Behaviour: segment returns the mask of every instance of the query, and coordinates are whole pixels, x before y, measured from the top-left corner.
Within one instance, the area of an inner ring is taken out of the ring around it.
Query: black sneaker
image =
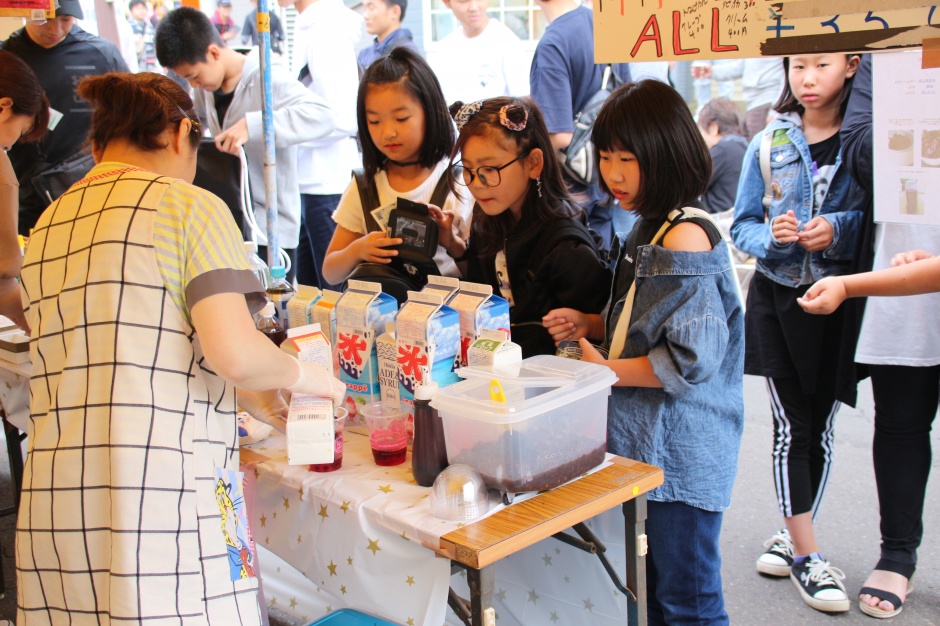
[[[798,588],[805,603],[815,609],[825,612],[845,612],[849,610],[850,604],[845,588],[841,581],[845,578],[844,572],[834,567],[827,561],[810,556],[800,562],[795,562],[791,570],[790,577],[794,584]]]
[[[794,556],[794,547],[788,531],[784,528],[764,543],[766,550],[757,560],[756,567],[758,572],[765,575],[779,577],[786,577],[790,575]]]

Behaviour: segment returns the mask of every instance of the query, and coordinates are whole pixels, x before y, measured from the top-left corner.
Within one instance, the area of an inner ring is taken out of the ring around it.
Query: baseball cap
[[[56,16],[72,16],[78,19],[84,19],[83,11],[79,0],[57,0],[58,6],[56,10]]]

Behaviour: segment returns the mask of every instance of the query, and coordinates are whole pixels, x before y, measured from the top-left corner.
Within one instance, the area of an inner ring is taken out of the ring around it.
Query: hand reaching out
[[[400,238],[391,238],[381,231],[371,232],[359,238],[356,243],[358,247],[358,257],[361,261],[386,264],[391,262],[391,257],[398,256],[398,251],[389,248],[389,246],[399,245],[404,241]]]
[[[249,141],[249,135],[246,118],[242,118],[231,127],[215,136],[214,141],[215,145],[220,151],[237,156],[239,155],[240,148]]]
[[[812,285],[803,296],[797,299],[798,304],[807,312],[813,314],[829,314],[836,310],[841,303],[848,297],[843,278],[835,276],[824,278]]]

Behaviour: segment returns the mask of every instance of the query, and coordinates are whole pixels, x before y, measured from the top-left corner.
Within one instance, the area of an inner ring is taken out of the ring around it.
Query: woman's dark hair
[[[592,131],[596,162],[600,163],[600,151],[625,150],[635,154],[641,174],[639,190],[633,204],[633,210],[642,217],[654,219],[664,217],[677,208],[693,205],[706,189],[711,177],[711,156],[685,100],[671,87],[654,79],[623,84],[613,92],[602,106]],[[610,194],[609,187],[601,176],[599,183],[602,190]]]
[[[738,105],[726,98],[715,98],[708,102],[701,110],[698,115],[697,124],[703,129],[707,130],[712,123],[716,123],[719,135],[724,135],[741,134],[739,111]]]
[[[207,52],[211,43],[221,48],[226,46],[217,30],[206,15],[197,9],[185,6],[168,12],[160,22],[155,35],[155,49],[159,63],[164,67],[173,69],[184,63],[190,65],[207,61]]]
[[[167,147],[161,135],[169,128],[176,128],[185,117],[193,123],[189,138],[193,148],[198,147],[201,136],[201,128],[193,108],[192,99],[171,79],[158,73],[142,72],[137,74],[123,73],[112,73],[82,78],[77,88],[77,94],[94,106],[89,137],[93,144],[103,148],[116,139],[126,139],[143,151],[156,151]]]
[[[370,87],[397,83],[418,101],[424,113],[425,119],[424,138],[419,155],[419,165],[432,169],[437,163],[450,154],[454,144],[454,130],[439,82],[431,68],[423,58],[410,48],[399,46],[374,62],[367,68],[361,79],[357,99],[357,121],[362,151],[362,159],[365,175],[371,179],[385,164],[387,158],[372,141],[366,117],[366,97]]]
[[[49,121],[49,103],[41,84],[31,68],[19,57],[12,53],[0,50],[0,98],[10,98],[13,102],[11,109],[13,115],[33,117],[33,123],[29,131],[19,139],[23,141],[38,141],[43,137],[47,129]]]
[[[784,57],[782,60],[785,78],[783,90],[779,98],[772,108],[777,112],[783,113],[795,112],[801,116],[805,113],[805,109],[793,93],[790,86],[789,77],[790,57]],[[844,116],[855,75],[845,80],[840,96],[840,116]],[[853,54],[845,54],[847,59],[859,55]]]
[[[508,97],[498,97],[483,101],[480,109],[469,118],[461,129],[451,158],[455,160],[470,137],[476,136],[493,138],[501,147],[518,155],[527,154],[538,147],[543,155],[543,167],[541,175],[541,196],[532,180],[523,205],[525,212],[535,211],[539,221],[548,221],[578,215],[581,210],[574,201],[567,188],[541,112],[531,100]],[[488,257],[495,255],[502,247],[508,234],[514,225],[510,210],[495,216],[486,215],[475,203],[471,221],[471,239],[479,256]],[[500,112],[505,107],[508,120],[515,124],[525,123],[525,128],[518,131],[511,130],[500,122]],[[468,193],[467,189],[460,190],[449,171],[450,187],[454,193]],[[450,109],[452,116],[456,117],[464,103],[455,102]]]

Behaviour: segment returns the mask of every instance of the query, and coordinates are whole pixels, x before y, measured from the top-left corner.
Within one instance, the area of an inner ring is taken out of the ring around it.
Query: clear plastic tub
[[[463,367],[460,372],[467,380],[441,389],[430,403],[442,416],[448,461],[470,465],[480,473],[488,487],[511,493],[549,489],[564,483],[602,463],[606,450],[607,401],[616,376],[608,367],[553,356],[541,355],[524,360],[516,373]],[[493,380],[499,383],[495,391],[491,388]]]

